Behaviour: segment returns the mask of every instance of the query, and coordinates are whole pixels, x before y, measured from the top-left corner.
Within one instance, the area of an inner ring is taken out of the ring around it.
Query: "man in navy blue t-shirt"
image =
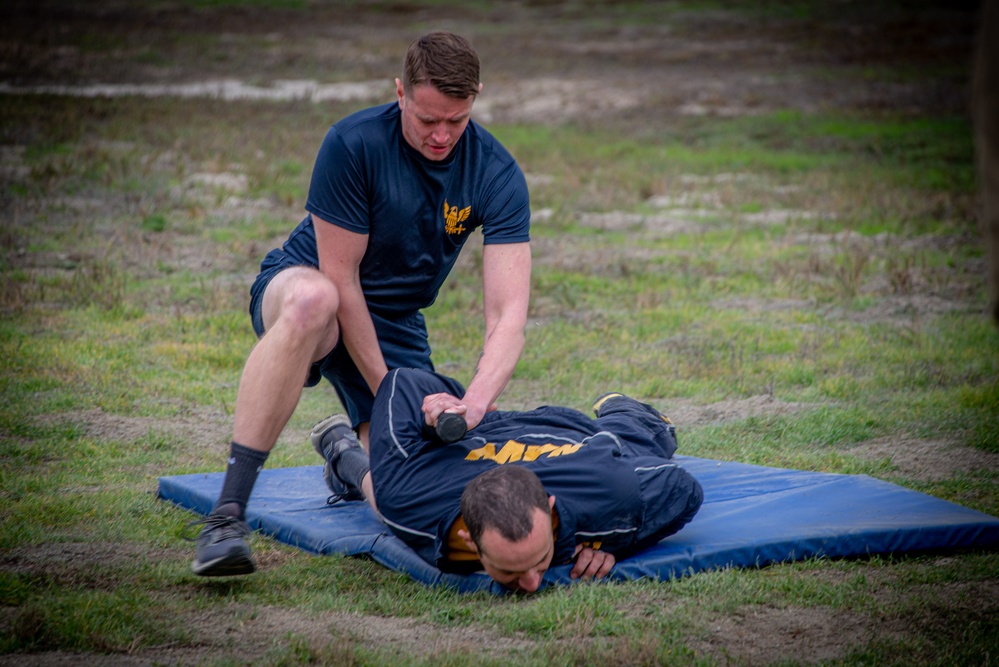
[[[396,79],[397,101],[351,114],[331,127],[319,148],[306,205],[307,215],[281,247],[268,254],[251,289],[250,314],[259,340],[245,364],[236,400],[232,444],[222,491],[198,538],[193,572],[203,576],[245,574],[255,570],[245,538],[244,511],[258,473],[298,403],[303,386],[315,386],[323,376],[331,382],[348,413],[317,424],[313,445],[321,454],[334,452],[344,479],[327,468],[327,483],[346,498],[361,496],[359,485],[368,468],[366,446],[374,394],[390,369],[404,367],[433,370],[422,309],[430,306],[473,230],[481,229],[484,341],[475,373],[462,396],[439,392],[425,398],[423,409],[431,425],[443,411],[462,414],[471,430],[489,411],[511,377],[523,347],[530,283],[529,200],[525,177],[512,157],[489,133],[469,118],[480,87],[478,55],[466,40],[452,33],[434,32],[417,39],[406,54],[402,80]]]

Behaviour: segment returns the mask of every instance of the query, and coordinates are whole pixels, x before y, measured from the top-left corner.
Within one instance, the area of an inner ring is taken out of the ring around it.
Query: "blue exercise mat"
[[[608,578],[613,581],[645,578],[668,579],[702,571],[728,567],[753,567],[818,557],[833,558],[999,547],[999,519],[950,502],[866,476],[807,472],[679,456],[675,459],[700,482],[706,495],[701,510],[690,524],[662,542],[616,564]],[[266,469],[260,475],[249,504],[247,520],[251,528],[312,553],[364,556],[427,585],[446,585],[463,592],[506,592],[483,573],[466,576],[446,574],[425,562],[389,531],[364,502],[342,502],[329,507],[321,466]],[[200,514],[208,514],[221,491],[222,472],[162,477],[159,481],[159,496]],[[545,575],[543,586],[570,583],[570,565],[551,568]]]

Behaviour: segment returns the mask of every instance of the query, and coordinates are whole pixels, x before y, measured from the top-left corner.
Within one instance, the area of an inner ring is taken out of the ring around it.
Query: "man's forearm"
[[[477,423],[495,402],[511,379],[525,344],[524,327],[523,323],[504,323],[500,322],[486,337],[474,377],[470,383],[463,399],[470,413],[469,417]]]
[[[483,251],[483,291],[485,330],[483,349],[473,378],[463,399],[468,411],[469,428],[473,427],[490,408],[510,381],[525,344],[525,332],[530,288],[530,246],[526,243],[506,245],[487,245]]]
[[[339,302],[337,308],[340,341],[345,345],[351,357],[371,391],[375,393],[387,370],[364,294],[360,282],[359,267],[367,248],[367,235],[355,233],[329,223],[313,215],[320,269],[336,286]]]
[[[374,395],[388,370],[379,345],[375,329],[363,295],[360,291],[354,292],[345,290],[342,294],[338,318],[340,329],[340,337],[352,359]]]

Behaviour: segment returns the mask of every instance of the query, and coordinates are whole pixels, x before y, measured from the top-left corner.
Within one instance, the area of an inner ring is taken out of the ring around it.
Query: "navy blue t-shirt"
[[[529,242],[530,215],[528,189],[522,172],[512,156],[490,133],[471,121],[450,155],[441,162],[429,161],[404,140],[401,124],[401,112],[396,102],[354,113],[331,126],[320,148],[313,173],[306,208],[310,214],[287,240],[284,250],[309,264],[318,265],[312,215],[351,231],[368,235],[368,246],[360,266],[360,280],[370,311],[388,316],[410,313],[431,305],[471,232],[481,227],[484,244]]]

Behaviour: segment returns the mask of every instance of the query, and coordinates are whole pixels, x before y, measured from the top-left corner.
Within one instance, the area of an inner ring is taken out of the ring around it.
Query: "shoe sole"
[[[324,456],[321,447],[321,436],[333,426],[343,425],[352,428],[350,419],[347,415],[341,414],[334,414],[318,422],[313,428],[310,434],[310,440],[316,452],[321,456]]]
[[[623,394],[616,392],[611,392],[599,396],[593,404],[591,408],[594,413],[599,416],[599,411],[607,400],[617,397],[624,397]]]
[[[328,504],[332,504],[341,500],[347,501],[364,500],[363,493],[359,490],[351,489],[336,476],[330,464],[323,453],[321,446],[322,436],[332,428],[338,426],[345,426],[353,431],[352,423],[348,415],[342,414],[334,414],[318,422],[313,428],[310,434],[310,440],[315,450],[325,460],[324,471],[324,481],[333,495],[329,498],[337,498],[331,503],[328,498]],[[343,489],[336,488],[331,484],[330,479],[335,480]]]
[[[256,570],[255,565],[251,558],[247,556],[230,557],[219,558],[205,563],[200,563],[196,561],[192,562],[191,568],[195,575],[206,577],[225,576],[234,576],[250,574]]]
[[[618,392],[612,392],[599,396],[592,406],[592,410],[599,419],[601,409],[608,400],[616,398],[622,398],[633,401],[650,411],[655,413],[664,423],[673,426],[672,420],[667,416],[663,414],[650,405],[642,403],[632,398]]]

